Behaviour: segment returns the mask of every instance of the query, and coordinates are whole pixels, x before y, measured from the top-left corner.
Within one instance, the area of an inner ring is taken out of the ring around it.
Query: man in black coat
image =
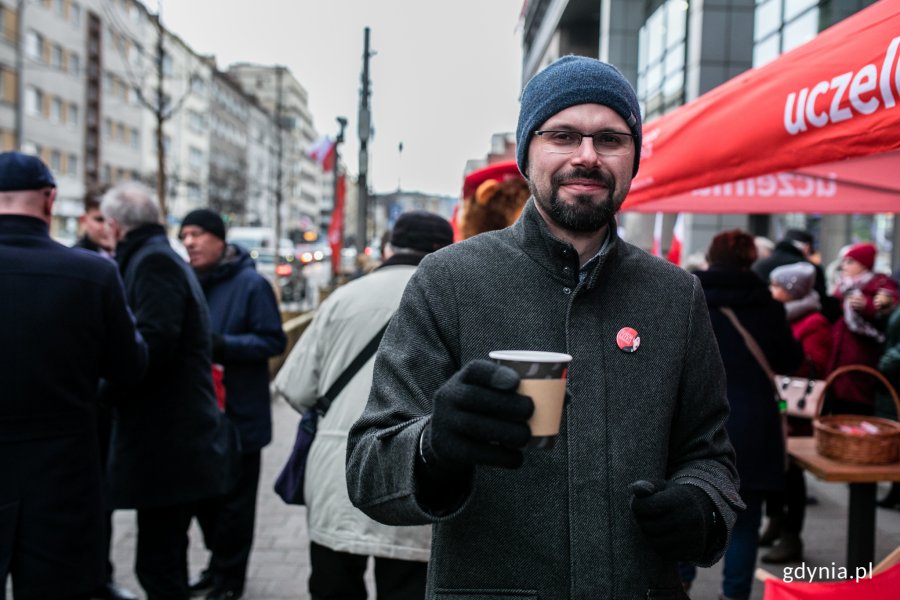
[[[768,284],[770,273],[777,267],[800,262],[810,262],[815,267],[816,273],[814,288],[819,295],[823,313],[831,322],[835,322],[842,314],[840,302],[828,294],[824,274],[820,266],[813,263],[809,260],[814,248],[814,236],[808,232],[800,229],[789,229],[782,240],[777,243],[771,255],[767,257],[756,261],[750,269]]]
[[[113,247],[111,237],[100,208],[101,189],[88,189],[84,197],[84,214],[78,219],[83,234],[72,247],[94,252],[111,260]],[[126,588],[116,583],[114,579],[114,566],[109,557],[111,549],[113,526],[113,511],[106,509],[104,519],[107,572],[107,581],[98,589],[92,593],[92,597],[99,600],[137,600],[137,596]],[[112,419],[112,410],[110,406],[101,403],[98,412],[98,430],[102,464],[107,462]]]
[[[146,365],[146,347],[127,308],[122,283],[113,262],[95,255],[66,248],[50,239],[48,229],[56,188],[51,173],[39,159],[14,152],[0,154],[0,373],[0,598],[4,598],[6,577],[11,573],[15,600],[47,600],[85,598],[105,580],[102,537],[101,462],[97,440],[97,391],[99,379],[126,384],[141,379]]]
[[[116,259],[123,276],[128,300],[135,313],[138,327],[149,346],[149,365],[146,379],[137,387],[113,389],[114,411],[108,478],[113,508],[137,508],[138,534],[135,570],[149,600],[184,600],[188,598],[187,533],[196,502],[224,494],[231,487],[237,467],[237,433],[216,406],[211,373],[211,340],[209,316],[201,288],[189,265],[173,251],[160,220],[159,208],[148,189],[138,183],[123,183],[106,193],[100,206],[116,241]]]
[[[269,384],[269,359],[284,352],[287,343],[276,298],[269,282],[258,273],[250,255],[238,245],[226,244],[225,224],[217,212],[207,209],[197,209],[187,214],[181,222],[180,237],[188,253],[191,265],[199,277],[209,307],[213,334],[213,360],[224,366],[224,383],[226,390],[226,415],[238,429],[242,448],[240,477],[233,489],[225,496],[202,504],[197,510],[197,517],[211,553],[209,565],[189,587],[194,595],[209,590],[208,600],[235,600],[242,597],[253,539],[262,448],[270,442],[272,429]]]

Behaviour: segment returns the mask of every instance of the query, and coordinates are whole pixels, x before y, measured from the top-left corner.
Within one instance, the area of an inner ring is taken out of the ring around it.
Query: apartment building
[[[691,101],[750,68],[761,66],[817,36],[819,32],[873,3],[874,0],[616,0],[530,0],[524,17],[522,83],[556,58],[571,53],[597,57],[616,65],[634,85],[641,103],[645,123]],[[799,214],[753,215],[685,214],[685,254],[703,252],[714,235],[724,229],[740,227],[777,240],[788,227],[806,227],[818,233],[824,260],[832,260],[843,245],[861,238],[879,240],[888,235],[893,219],[887,215],[831,215]],[[629,240],[647,249],[652,245],[654,215],[627,213],[620,219]],[[663,246],[667,246],[675,215],[666,215]]]
[[[51,167],[59,183],[53,230],[59,238],[73,239],[86,188],[136,178],[155,188],[158,170],[157,143],[158,112],[162,114],[168,219],[173,227],[192,208],[209,205],[224,210],[234,222],[268,224],[274,221],[275,191],[278,131],[283,133],[282,180],[284,223],[297,227],[317,224],[322,192],[320,169],[305,154],[315,137],[306,91],[284,67],[258,67],[266,84],[247,93],[233,76],[218,72],[213,57],[200,56],[174,32],[160,28],[156,16],[137,0],[0,0],[0,150],[18,149],[39,155]],[[282,72],[282,127],[275,121],[275,73]]]
[[[209,58],[199,56],[180,38],[171,32],[163,30],[162,89],[162,111],[157,114],[158,99],[156,93],[159,79],[158,70],[154,69],[148,82],[148,97],[144,97],[143,124],[143,162],[142,171],[145,180],[155,186],[158,169],[157,134],[158,120],[162,120],[163,141],[167,187],[166,195],[169,224],[177,224],[186,213],[208,204],[208,186],[211,137],[211,127],[209,115],[211,79],[215,67]],[[148,47],[157,47],[159,30],[154,27],[147,42]]]
[[[287,69],[281,66],[275,66],[238,63],[228,67],[228,73],[241,87],[245,92],[257,98],[261,105],[280,120],[282,166],[281,170],[282,218],[284,233],[289,234],[318,228],[320,217],[320,205],[323,194],[323,174],[319,165],[307,153],[317,136],[308,104],[308,92]],[[279,176],[276,168],[273,184],[277,190]]]

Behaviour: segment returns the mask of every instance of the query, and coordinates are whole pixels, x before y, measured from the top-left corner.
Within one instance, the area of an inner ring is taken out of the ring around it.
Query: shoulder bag
[[[746,345],[769,378],[773,381],[777,400],[783,412],[793,417],[811,419],[817,417],[826,386],[825,381],[815,378],[815,370],[811,361],[808,361],[810,378],[799,377],[774,373],[760,348],[755,340],[741,324],[732,310],[727,308],[719,309],[732,323],[744,339]]]
[[[318,420],[325,415],[332,403],[351,379],[356,375],[359,370],[375,353],[388,325],[387,322],[353,360],[323,396],[319,397],[312,408],[304,412],[298,426],[293,448],[285,465],[275,481],[274,488],[276,493],[286,504],[305,505],[305,500],[303,496],[306,466],[310,449],[316,434]]]
[[[786,450],[788,437],[787,402],[780,392],[777,382],[778,377],[773,371],[761,348],[749,332],[745,329],[731,308],[718,308],[729,320],[742,337],[747,347],[767,376],[773,388],[774,394],[774,399],[778,404],[779,408],[784,449],[784,469],[787,470],[790,460]]]

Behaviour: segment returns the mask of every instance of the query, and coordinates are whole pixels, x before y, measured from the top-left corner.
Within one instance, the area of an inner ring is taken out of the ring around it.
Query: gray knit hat
[[[798,262],[774,268],[770,274],[770,280],[776,283],[787,292],[794,300],[803,298],[809,294],[812,290],[814,285],[816,273],[815,268],[811,263],[805,262]]]
[[[567,108],[581,104],[594,103],[604,105],[616,111],[624,120],[634,135],[635,151],[633,174],[638,173],[642,136],[640,109],[634,90],[626,78],[612,65],[587,57],[568,55],[557,60],[533,77],[526,85],[522,93],[516,136],[517,148],[517,164],[522,174],[527,178],[528,149],[534,131],[550,117]]]

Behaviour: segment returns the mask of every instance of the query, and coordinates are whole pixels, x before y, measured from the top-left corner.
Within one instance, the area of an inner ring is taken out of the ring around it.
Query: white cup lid
[[[572,360],[572,356],[562,353],[538,351],[514,350],[503,350],[489,352],[489,358],[499,360],[544,363],[567,363]]]

